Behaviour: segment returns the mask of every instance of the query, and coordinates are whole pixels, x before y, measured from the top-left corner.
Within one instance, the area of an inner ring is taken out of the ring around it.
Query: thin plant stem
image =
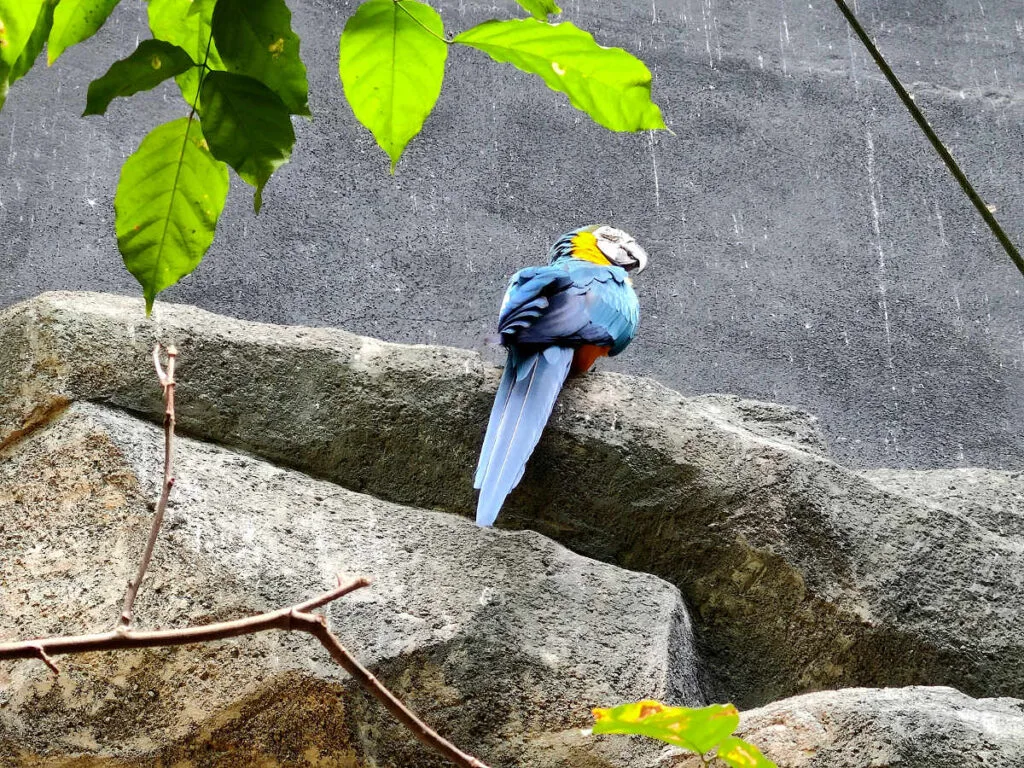
[[[837,6],[872,57],[879,68],[942,160],[1002,246],[1018,270],[1024,275],[1024,259],[996,219],[988,206],[982,199],[952,156],[941,141],[923,114],[870,38],[852,11],[844,0],[834,0]]]
[[[134,580],[129,583],[121,613],[118,622],[118,627],[127,628],[132,624],[134,603],[151,560],[159,532],[163,521],[171,490],[174,484],[174,444],[175,412],[174,405],[176,348],[171,344],[167,349],[168,361],[166,371],[160,365],[160,345],[156,344],[153,351],[153,361],[163,392],[163,397],[165,405],[163,426],[165,435],[164,444],[164,466],[161,493],[156,506],[148,540]]]

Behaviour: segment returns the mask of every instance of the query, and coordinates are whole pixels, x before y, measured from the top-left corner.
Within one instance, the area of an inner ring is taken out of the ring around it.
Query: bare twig
[[[201,626],[167,630],[139,631],[122,627],[106,633],[48,638],[0,644],[0,659],[39,658],[57,675],[59,670],[50,657],[54,655],[74,654],[88,652],[175,646],[207,642],[272,630],[301,631],[314,636],[355,681],[372,695],[422,743],[463,768],[489,768],[485,763],[459,749],[416,716],[369,671],[359,663],[330,630],[324,616],[309,612],[368,584],[368,580],[361,578],[343,584],[306,602],[255,616]]]
[[[118,628],[127,628],[132,624],[134,603],[146,572],[151,561],[155,545],[164,517],[170,493],[175,480],[173,472],[173,459],[175,416],[174,405],[176,348],[171,344],[167,349],[168,361],[166,371],[162,368],[160,361],[160,346],[158,342],[153,349],[153,362],[162,388],[165,406],[163,423],[165,435],[164,448],[164,467],[162,489],[155,511],[148,540],[134,580],[129,582],[118,624]]]
[[[294,627],[312,633],[328,651],[334,660],[340,665],[366,690],[378,699],[383,706],[422,743],[436,751],[453,763],[464,768],[489,768],[482,761],[458,749],[455,745],[443,738],[421,720],[410,710],[369,671],[358,662],[329,629],[323,617],[318,615],[300,614],[292,619],[309,619],[315,622],[307,627]]]
[[[370,583],[362,578],[343,584],[339,576],[336,588],[299,604],[255,616],[201,626],[164,630],[140,631],[131,629],[135,600],[150,562],[174,482],[173,463],[175,418],[174,401],[176,348],[172,345],[166,349],[168,360],[166,370],[161,365],[159,343],[153,349],[153,363],[164,393],[164,466],[162,490],[156,507],[148,540],[134,580],[129,583],[120,617],[115,630],[96,634],[46,638],[0,644],[0,660],[30,658],[42,660],[56,676],[61,672],[50,656],[101,651],[174,646],[207,642],[272,630],[301,631],[313,635],[339,664],[421,742],[463,768],[488,768],[483,762],[457,748],[422,721],[355,659],[328,627],[326,617],[310,612]]]
[[[39,658],[48,666],[55,675],[60,675],[60,668],[55,664],[42,646],[36,646],[34,650]]]
[[[292,614],[301,615],[369,584],[368,580],[361,578],[343,584],[307,602],[260,615],[206,625],[174,629],[141,631],[121,628],[102,633],[46,638],[0,644],[0,660],[24,658],[42,659],[43,655],[50,656],[100,651],[173,646],[206,642],[277,629],[292,630]]]

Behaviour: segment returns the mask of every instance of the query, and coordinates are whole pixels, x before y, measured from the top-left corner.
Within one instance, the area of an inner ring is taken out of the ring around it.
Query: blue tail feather
[[[516,367],[514,363],[516,353],[514,349],[510,349],[501,380],[495,397],[478,463],[473,487],[477,489],[481,488],[502,414],[506,407],[515,377]]]
[[[475,486],[481,489],[477,510],[477,524],[483,526],[492,525],[508,493],[517,485],[523,474],[527,460],[532,453],[549,418],[555,401],[568,374],[574,350],[567,347],[549,347],[540,352],[526,355],[511,350],[493,407],[477,471]]]

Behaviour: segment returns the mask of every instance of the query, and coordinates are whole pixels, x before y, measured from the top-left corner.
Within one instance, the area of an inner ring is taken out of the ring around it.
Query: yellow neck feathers
[[[572,257],[605,266],[611,264],[605,256],[597,245],[596,238],[592,232],[582,231],[573,236],[572,241]]]

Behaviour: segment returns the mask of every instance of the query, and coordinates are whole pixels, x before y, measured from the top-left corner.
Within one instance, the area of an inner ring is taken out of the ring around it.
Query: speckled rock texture
[[[687,614],[677,589],[655,576],[630,572],[576,555],[534,532],[483,531],[455,516],[394,505],[225,448],[184,438],[178,442],[174,502],[137,610],[139,628],[186,626],[292,605],[333,586],[337,574],[369,576],[373,585],[333,604],[328,613],[342,641],[429,721],[462,746],[500,765],[541,765],[550,753],[563,761],[574,748],[595,765],[627,765],[639,746],[625,739],[608,745],[585,740],[577,732],[590,722],[589,707],[650,695],[696,704],[703,700]],[[376,704],[361,694],[312,638],[275,633],[195,647],[63,657],[58,680],[34,660],[0,664],[0,765],[60,765],[71,755],[122,758],[132,765],[320,765],[431,766],[446,763],[421,747]],[[0,451],[0,633],[5,638],[95,631],[111,627],[148,530],[151,500],[161,477],[162,430],[105,405],[74,403],[41,428]]]
[[[798,696],[742,713],[739,735],[757,745],[783,768],[968,768],[1018,768],[1024,764],[1024,701],[1008,698],[973,699],[950,687],[918,687],[891,689],[854,688]],[[653,764],[659,768],[698,768],[700,761],[670,748]]]
[[[159,304],[147,320],[140,301],[100,294],[50,293],[0,312],[0,447],[12,458],[75,423],[103,424],[84,431],[103,444],[136,445],[109,435],[150,434],[150,450],[106,466],[88,456],[49,499],[58,512],[86,497],[101,509],[117,509],[132,495],[132,514],[81,513],[107,544],[95,549],[105,575],[73,580],[92,627],[113,617],[121,588],[104,586],[109,567],[127,568],[145,528],[144,504],[158,475],[156,433],[137,419],[159,420],[162,406],[149,359],[154,340],[179,346],[178,422],[181,432],[215,445],[191,443],[204,468],[216,463],[264,478],[224,489],[212,477],[175,489],[176,504],[205,510],[200,514],[172,512],[162,567],[222,569],[194,592],[156,570],[140,610],[159,624],[261,609],[304,598],[339,570],[390,570],[366,554],[367,540],[404,564],[394,577],[332,609],[346,627],[365,600],[397,606],[386,634],[378,603],[370,613],[377,639],[360,644],[363,630],[347,638],[427,710],[478,706],[470,739],[503,760],[596,766],[639,759],[631,746],[606,755],[574,729],[582,722],[563,708],[601,694],[730,699],[745,709],[824,687],[951,685],[977,698],[1024,695],[1024,504],[1020,476],[991,470],[853,472],[824,456],[814,419],[791,408],[725,396],[685,398],[653,382],[614,374],[592,374],[569,383],[522,482],[498,520],[501,528],[534,530],[587,557],[661,577],[679,588],[691,612],[699,664],[685,641],[686,615],[662,581],[608,570],[667,591],[664,604],[641,620],[623,612],[627,637],[657,630],[656,663],[634,678],[621,666],[604,677],[591,665],[549,699],[562,720],[533,726],[524,704],[505,720],[489,704],[530,687],[553,642],[536,637],[578,633],[578,613],[588,613],[591,593],[615,601],[600,581],[564,593],[570,608],[534,607],[566,615],[519,621],[505,606],[510,587],[480,590],[482,574],[516,574],[542,592],[555,576],[548,561],[574,557],[535,534],[479,531],[457,516],[472,514],[471,476],[499,371],[471,352],[439,347],[394,345],[340,331],[247,323],[183,306]],[[72,630],[59,616],[68,596],[40,580],[47,557],[56,579],[87,545],[56,532],[43,547],[25,531],[10,539],[39,562],[12,615],[53,622],[37,631]],[[368,713],[374,725],[342,740],[357,761],[372,753],[388,723]],[[480,653],[514,666],[512,647],[529,670],[502,691]],[[181,755],[200,747],[185,726],[213,734],[204,709],[179,722]],[[362,515],[341,540],[327,534],[351,499]],[[455,595],[438,594],[437,580],[449,570],[470,570]],[[289,674],[309,669],[314,652],[302,644],[301,658],[273,663]],[[281,692],[270,683],[252,698],[252,713],[263,712]],[[261,640],[264,656],[279,660],[290,639]],[[205,650],[195,656],[167,653],[191,670],[208,664]],[[538,636],[503,635],[522,623],[543,629]],[[32,680],[74,697],[35,667]],[[436,549],[421,519],[446,532]],[[21,636],[31,628],[11,617],[10,631]],[[435,623],[437,609],[463,617]],[[476,681],[489,693],[464,698]],[[435,584],[415,586],[425,568]],[[429,565],[415,566],[419,552],[430,552]],[[601,607],[609,622],[621,608]],[[324,504],[329,516],[306,515]],[[303,688],[311,703],[323,696]]]
[[[1024,547],[1022,495],[1007,473],[975,470],[981,499],[999,494],[1001,514],[937,504],[931,492],[916,496],[911,486],[852,472],[818,453],[813,421],[791,409],[721,397],[686,399],[650,380],[598,373],[569,384],[523,480],[498,520],[501,526],[537,530],[592,558],[659,575],[679,587],[693,611],[699,644],[709,671],[709,695],[748,707],[821,687],[950,684],[973,696],[1024,695]],[[154,339],[176,343],[181,350],[178,423],[184,432],[398,503],[470,515],[474,504],[471,476],[499,372],[471,352],[435,347],[394,345],[340,331],[246,323],[178,305],[158,304],[152,319],[145,319],[138,301],[106,294],[44,294],[0,313],[0,437],[19,434],[73,400],[101,401],[155,419],[162,411],[148,356]]]

